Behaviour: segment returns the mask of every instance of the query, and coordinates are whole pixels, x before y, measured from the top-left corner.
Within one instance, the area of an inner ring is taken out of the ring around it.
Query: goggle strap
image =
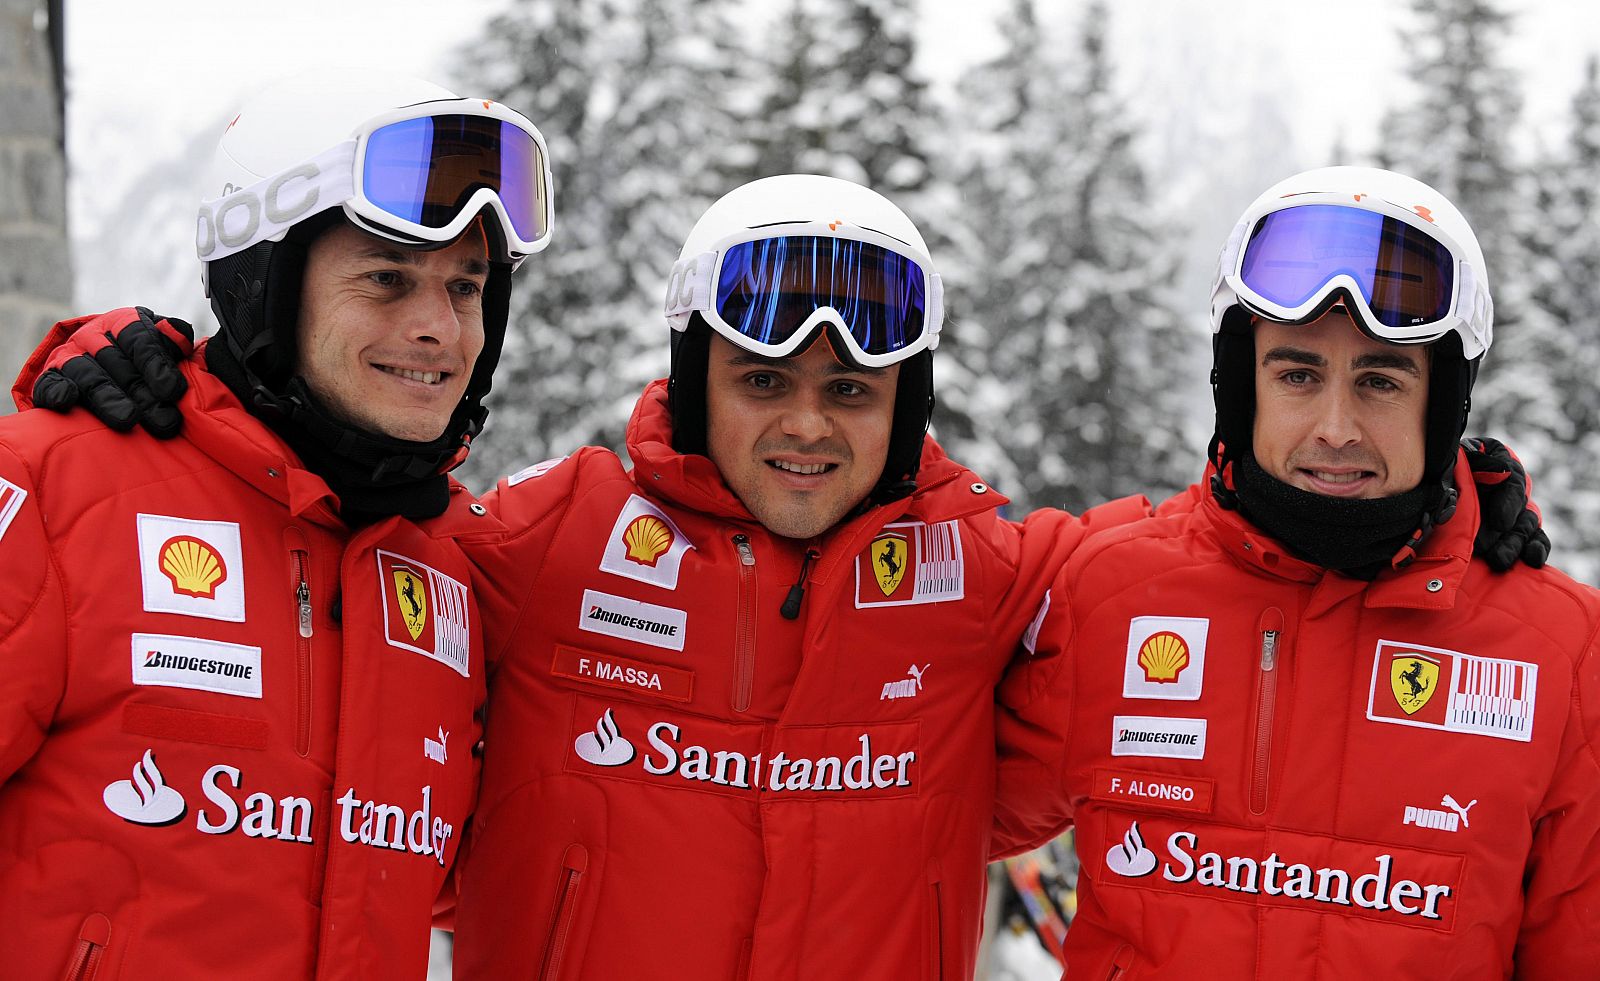
[[[352,139],[333,146],[316,157],[223,196],[202,202],[197,219],[196,247],[199,258],[205,263],[241,252],[261,242],[281,239],[288,229],[313,213],[343,204],[354,196],[354,164],[357,141]]]
[[[928,340],[927,346],[929,350],[937,348],[943,320],[943,300],[942,279],[938,273],[928,272],[929,281],[924,332]]]
[[[665,302],[665,312],[670,321],[681,320],[686,327],[688,315],[694,312],[710,310],[713,304],[712,285],[711,280],[717,257],[717,252],[705,252],[693,257],[681,260],[674,265],[667,287]]]

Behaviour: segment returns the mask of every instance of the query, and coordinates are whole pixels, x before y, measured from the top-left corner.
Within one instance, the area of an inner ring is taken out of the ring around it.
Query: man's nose
[[[806,442],[814,442],[830,436],[833,429],[831,417],[828,412],[823,393],[805,390],[795,392],[786,408],[781,422],[784,433]]]

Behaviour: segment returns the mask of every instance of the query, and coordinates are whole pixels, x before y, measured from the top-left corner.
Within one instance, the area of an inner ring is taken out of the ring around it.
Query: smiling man
[[[1494,321],[1487,270],[1475,235],[1451,202],[1419,181],[1371,168],[1330,168],[1297,175],[1268,190],[1245,212],[1223,252],[1213,293],[1215,433],[1207,479],[1152,518],[1085,539],[1049,591],[1037,633],[1002,686],[1001,840],[1048,837],[1073,822],[1083,866],[1065,957],[1072,978],[1512,978],[1546,981],[1591,976],[1600,957],[1600,756],[1600,604],[1595,591],[1545,567],[1495,572],[1472,552],[1483,500],[1457,446]]]
[[[478,430],[503,335],[512,268],[548,239],[549,177],[539,133],[517,112],[413,79],[366,72],[305,75],[273,86],[246,105],[222,137],[199,214],[197,246],[221,330],[192,360],[153,379],[167,396],[181,392],[182,436],[118,435],[87,415],[29,411],[0,420],[0,557],[8,571],[0,606],[0,909],[9,936],[3,973],[9,980],[110,978],[419,979],[426,975],[432,907],[458,851],[476,792],[485,666],[468,564],[458,543],[502,531],[446,474]],[[132,323],[186,344],[177,328],[139,308],[59,324],[55,339],[78,327],[100,340]],[[94,373],[64,363],[41,390],[94,382]]]
[[[515,474],[483,502],[516,532],[500,548],[476,551],[493,676],[480,807],[461,873],[455,962],[460,976],[572,981],[851,978],[866,981],[970,977],[975,967],[994,780],[994,685],[1055,567],[1086,525],[1059,512],[1040,515],[1026,533],[996,515],[1004,499],[925,438],[932,407],[932,361],[943,320],[941,284],[916,226],[895,206],[869,189],[834,178],[789,174],[744,185],[713,204],[690,232],[666,291],[673,346],[672,378],[649,386],[629,423],[630,471],[609,451],[592,449]],[[1113,507],[1105,522],[1147,513],[1142,499]]]

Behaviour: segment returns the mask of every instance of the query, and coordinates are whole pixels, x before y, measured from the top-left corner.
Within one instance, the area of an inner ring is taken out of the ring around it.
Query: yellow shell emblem
[[[160,551],[160,568],[176,592],[198,598],[213,599],[216,587],[227,579],[227,568],[221,557],[207,543],[189,536],[179,536],[166,541]]]
[[[1400,708],[1408,715],[1412,715],[1423,708],[1431,699],[1436,689],[1440,670],[1439,664],[1433,659],[1414,654],[1395,657],[1391,660],[1390,678],[1392,691]]]
[[[426,625],[427,617],[427,591],[421,580],[410,568],[398,567],[393,570],[397,599],[404,624],[413,640],[417,640]]]
[[[624,530],[623,539],[626,549],[626,558],[631,561],[651,567],[655,566],[660,556],[670,549],[675,538],[669,526],[655,515],[645,514],[634,519]]]
[[[1138,655],[1138,663],[1144,670],[1147,682],[1164,683],[1175,683],[1181,673],[1190,663],[1190,652],[1187,644],[1182,637],[1172,631],[1160,631],[1147,638],[1141,646]]]

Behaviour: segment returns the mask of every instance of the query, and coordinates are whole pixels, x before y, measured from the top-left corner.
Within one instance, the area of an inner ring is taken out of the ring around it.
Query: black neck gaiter
[[[1435,491],[1426,484],[1397,496],[1373,499],[1344,499],[1315,494],[1281,482],[1264,471],[1251,453],[1244,453],[1236,466],[1238,500],[1242,514],[1301,558],[1352,577],[1370,581],[1389,565],[1420,527]]]
[[[294,450],[309,471],[323,478],[340,500],[340,517],[353,528],[367,525],[393,514],[413,520],[437,516],[448,508],[449,479],[424,457],[442,452],[443,442],[413,443],[361,431],[339,421],[323,410],[297,377],[287,386],[300,404],[293,417],[259,405],[246,374],[221,337],[206,346],[206,367],[237,395],[248,410],[279,434]]]

